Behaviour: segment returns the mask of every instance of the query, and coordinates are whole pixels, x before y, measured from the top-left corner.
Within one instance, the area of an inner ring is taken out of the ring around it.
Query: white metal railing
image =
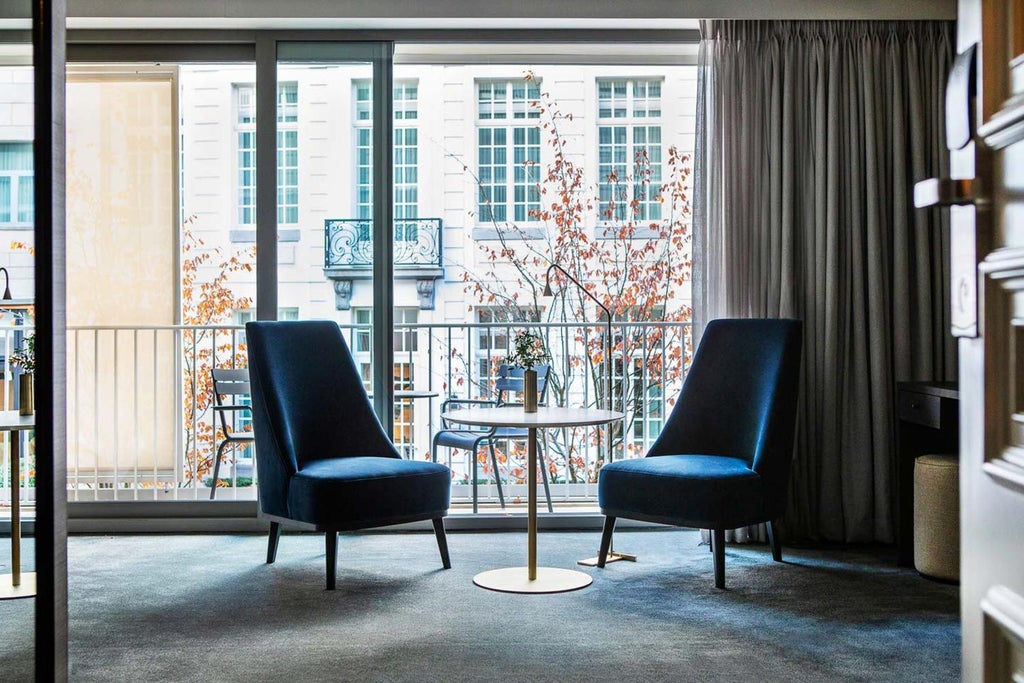
[[[68,329],[68,500],[207,500],[216,434],[211,405],[210,368],[245,366],[244,327],[236,325],[208,326],[77,326]],[[490,379],[515,331],[527,327],[544,335],[553,360],[548,404],[608,406],[602,391],[604,364],[589,361],[601,347],[605,324],[549,323],[428,324],[399,324],[394,331],[396,388],[436,393],[437,397],[396,400],[394,441],[405,457],[428,459],[432,435],[440,426],[440,408],[445,397],[492,398]],[[613,323],[613,406],[628,416],[613,432],[613,458],[641,456],[658,432],[680,388],[690,347],[690,323]],[[600,428],[549,430],[546,439],[554,500],[590,502],[596,497],[596,475],[604,457]],[[255,496],[251,450],[227,451],[216,500],[253,500]],[[525,443],[499,444],[500,472],[507,498],[525,497]],[[471,495],[469,454],[441,449],[438,460],[453,466],[453,502],[469,501]],[[363,376],[369,379],[371,329],[355,326],[341,326]],[[481,502],[498,501],[490,460],[485,448],[478,464]]]

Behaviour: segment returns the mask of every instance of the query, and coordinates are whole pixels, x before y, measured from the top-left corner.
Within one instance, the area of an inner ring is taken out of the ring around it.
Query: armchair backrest
[[[784,501],[793,447],[800,367],[802,322],[795,320],[761,319],[722,319],[712,321],[707,325],[676,405],[660,436],[652,446],[648,456],[678,453],[733,456],[744,459]]]
[[[498,368],[498,376],[495,380],[495,387],[498,403],[503,404],[516,401],[515,394],[523,392],[525,368],[506,364],[501,364]],[[538,404],[545,402],[548,375],[550,370],[550,365],[538,365],[533,368],[537,371],[537,377]]]
[[[370,455],[400,458],[374,413],[351,355],[337,324],[330,321],[290,321],[286,322],[249,322],[246,326],[250,381],[252,390],[253,418],[261,507],[266,513],[286,515],[289,478],[307,463],[319,459]]]

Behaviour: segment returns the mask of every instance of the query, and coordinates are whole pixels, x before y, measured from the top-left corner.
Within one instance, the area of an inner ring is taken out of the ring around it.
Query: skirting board
[[[266,533],[269,523],[257,516],[256,503],[252,501],[224,502],[199,502],[167,503],[104,502],[73,502],[68,504],[68,531],[77,534],[130,533]],[[511,513],[497,512],[472,513],[456,509],[444,519],[446,528],[451,531],[495,531],[504,530],[525,531],[527,523],[525,511]],[[543,530],[601,530],[604,516],[594,510],[538,514],[538,527]],[[382,532],[432,531],[429,521],[380,528]],[[622,519],[617,522],[617,528],[645,527],[666,528],[661,525]],[[0,531],[6,522],[9,531],[9,522],[0,520]]]

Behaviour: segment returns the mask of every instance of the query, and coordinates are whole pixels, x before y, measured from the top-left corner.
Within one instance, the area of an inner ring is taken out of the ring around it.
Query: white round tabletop
[[[487,426],[533,428],[544,428],[599,425],[623,419],[624,413],[616,411],[582,408],[546,407],[538,407],[537,412],[526,413],[521,405],[481,408],[471,408],[446,412],[440,416],[446,420],[456,423],[474,426]]]

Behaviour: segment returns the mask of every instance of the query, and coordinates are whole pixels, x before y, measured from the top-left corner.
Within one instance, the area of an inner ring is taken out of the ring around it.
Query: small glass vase
[[[34,414],[34,375],[31,373],[21,373],[18,378],[19,384],[19,415],[28,416]]]
[[[523,399],[524,412],[531,413],[537,412],[538,406],[538,375],[536,370],[530,369],[524,370]]]

